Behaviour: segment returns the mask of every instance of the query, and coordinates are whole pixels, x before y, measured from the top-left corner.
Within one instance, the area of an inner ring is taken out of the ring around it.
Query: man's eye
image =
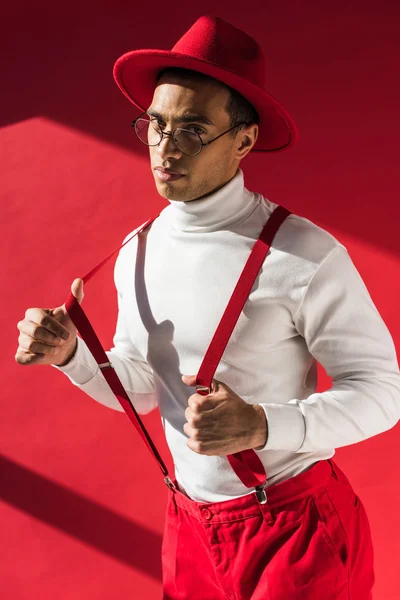
[[[157,118],[154,118],[150,119],[151,124],[157,129],[162,130],[164,126],[165,128],[165,123]],[[194,131],[199,134],[203,134],[207,133],[200,127],[195,125],[188,125],[188,126],[184,128],[189,130],[196,130]]]
[[[207,133],[201,128],[193,125],[194,126],[188,126],[187,129],[192,130],[190,129],[196,130],[198,130],[194,132],[200,134],[202,134]]]

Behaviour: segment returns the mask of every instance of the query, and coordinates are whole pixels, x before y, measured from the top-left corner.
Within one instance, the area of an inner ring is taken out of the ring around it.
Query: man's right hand
[[[22,365],[43,364],[51,364],[59,366],[63,366],[68,363],[76,351],[77,343],[77,330],[63,305],[54,309],[34,308],[28,308],[24,319],[17,323],[20,334],[18,340],[19,345],[15,357],[16,362]],[[81,305],[84,296],[83,285],[83,280],[78,278],[74,280],[71,286],[71,292]]]

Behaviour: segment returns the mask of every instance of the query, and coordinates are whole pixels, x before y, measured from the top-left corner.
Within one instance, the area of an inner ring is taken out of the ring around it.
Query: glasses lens
[[[160,141],[162,136],[160,131],[157,125],[151,123],[150,119],[144,118],[139,118],[135,124],[135,130],[137,135],[142,142],[148,145],[157,145]]]
[[[185,154],[190,155],[195,155],[199,153],[202,147],[201,140],[197,134],[189,130],[177,128],[175,135],[176,144],[179,150]]]
[[[138,118],[135,123],[135,130],[138,137],[144,144],[151,146],[155,146],[159,144],[162,138],[162,132],[156,122],[153,123],[149,118]],[[199,153],[202,147],[201,140],[197,134],[189,130],[179,128],[176,129],[174,137],[177,148],[183,153],[187,155],[195,155]]]

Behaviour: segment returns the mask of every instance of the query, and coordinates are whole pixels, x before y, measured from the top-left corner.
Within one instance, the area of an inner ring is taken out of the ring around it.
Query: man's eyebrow
[[[208,117],[200,115],[192,114],[187,114],[179,115],[175,118],[176,122],[185,123],[195,122],[202,123],[206,125],[215,125]],[[150,109],[146,111],[148,115],[155,117],[164,122],[162,115],[153,109]]]

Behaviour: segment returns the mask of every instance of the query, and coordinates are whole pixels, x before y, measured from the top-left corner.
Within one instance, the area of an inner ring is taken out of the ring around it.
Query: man
[[[136,50],[119,58],[114,68],[115,79],[126,96],[144,111],[133,123],[139,140],[149,145],[151,167],[158,193],[170,203],[155,221],[120,250],[114,270],[119,310],[113,348],[106,353],[138,413],[146,414],[158,405],[175,465],[175,483],[169,493],[162,552],[164,599],[217,600],[311,600],[370,599],[374,578],[371,534],[364,506],[332,458],[337,448],[358,442],[392,428],[399,418],[400,376],[393,341],[345,247],[329,233],[303,218],[291,214],[280,226],[223,354],[208,394],[196,392],[196,374],[254,244],[277,205],[245,187],[240,162],[251,151],[275,151],[290,147],[296,139],[296,127],[287,112],[265,89],[265,66],[262,50],[252,38],[217,17],[201,17],[171,50]],[[121,407],[63,306],[53,310],[30,308],[21,322],[17,362],[51,364],[94,399],[119,411]],[[254,450],[267,474],[266,501],[242,482],[226,457],[247,450]],[[317,359],[334,381],[331,389],[316,393]],[[77,279],[70,288],[80,303],[83,297],[82,280]]]

